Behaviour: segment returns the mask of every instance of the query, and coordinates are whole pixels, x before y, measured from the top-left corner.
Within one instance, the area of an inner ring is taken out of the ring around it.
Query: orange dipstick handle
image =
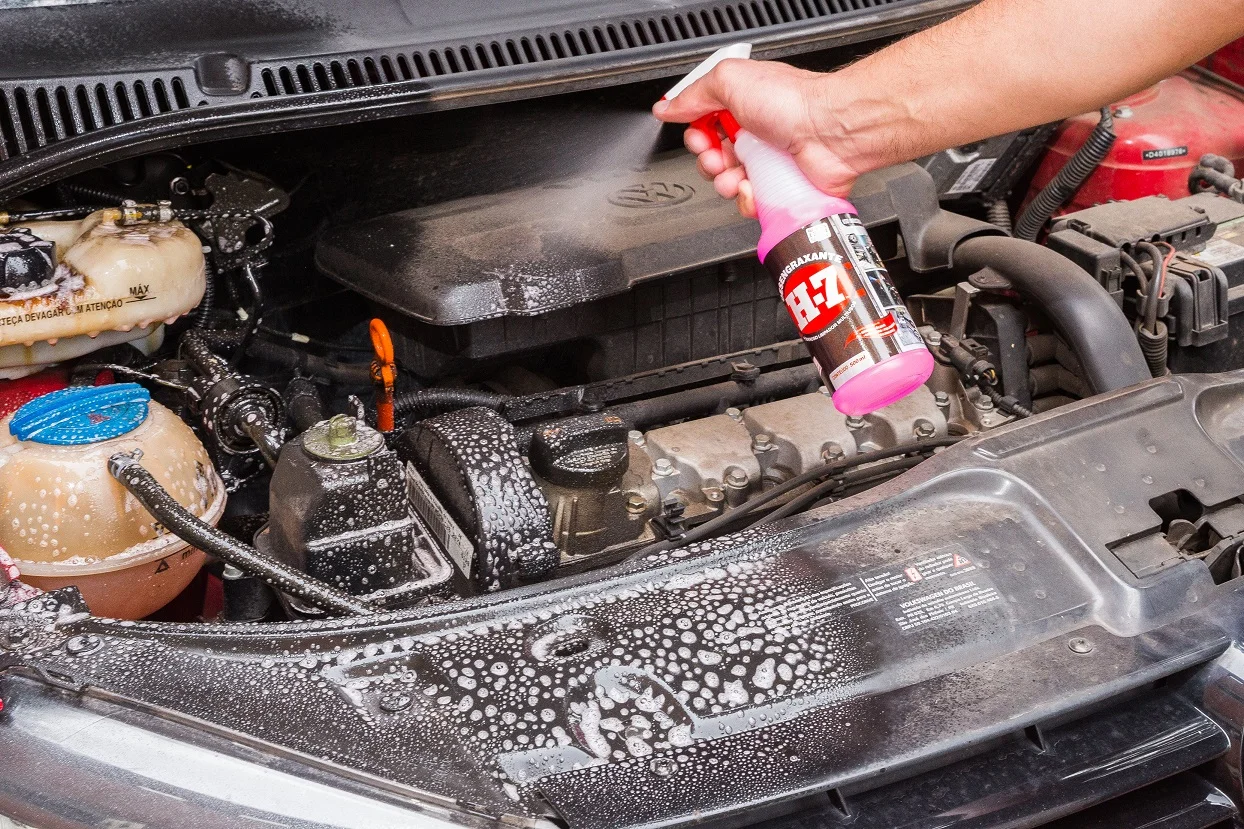
[[[375,358],[371,366],[371,378],[376,385],[377,427],[382,432],[391,432],[395,429],[394,406],[394,390],[397,373],[394,350],[389,332],[384,322],[378,318],[373,318],[370,323],[370,335],[374,350]]]

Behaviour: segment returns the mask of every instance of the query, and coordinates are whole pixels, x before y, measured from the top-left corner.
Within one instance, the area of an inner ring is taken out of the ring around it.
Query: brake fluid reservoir
[[[171,211],[162,210],[161,221],[126,221],[123,209],[104,209],[78,221],[40,221],[0,230],[0,378],[21,377],[52,363],[70,359],[110,345],[129,341],[148,354],[162,343],[163,323],[171,322],[196,307],[205,290],[205,262],[200,241],[190,229],[171,218]]]
[[[0,428],[0,544],[15,561],[25,582],[46,590],[72,585],[80,589],[94,615],[138,619],[156,611],[183,590],[204,563],[205,555],[165,530],[107,471],[108,459],[118,451],[142,450],[142,463],[180,504],[208,523],[215,524],[225,508],[224,488],[202,445],[188,426],[169,410],[153,401],[143,387],[129,383],[98,387],[73,387],[39,397],[19,409]]]

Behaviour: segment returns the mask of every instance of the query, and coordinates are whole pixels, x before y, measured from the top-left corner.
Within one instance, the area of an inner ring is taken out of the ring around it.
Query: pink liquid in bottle
[[[745,131],[731,129],[730,118],[726,126],[751,182],[762,232],[757,255],[777,281],[780,293],[832,396],[836,408],[847,415],[863,415],[895,402],[923,385],[932,373],[934,361],[864,229],[853,206],[844,199],[822,193],[806,179],[790,155],[768,145]]]
[[[716,111],[691,124],[720,146],[719,128],[729,137],[751,183],[762,231],[757,256],[778,283],[779,292],[840,412],[857,417],[895,402],[926,383],[935,363],[867,234],[854,206],[844,199],[822,193],[804,175],[791,156],[743,130],[728,111]],[[750,58],[751,44],[737,43],[718,50],[679,82],[663,98],[671,101],[723,60]]]

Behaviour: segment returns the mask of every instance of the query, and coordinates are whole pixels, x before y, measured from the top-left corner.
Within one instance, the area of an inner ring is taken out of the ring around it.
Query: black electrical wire
[[[1136,278],[1139,286],[1139,293],[1143,295],[1148,295],[1149,276],[1145,272],[1140,263],[1126,251],[1120,251],[1120,260]]]
[[[156,385],[182,392],[190,392],[190,386],[162,378],[149,372],[118,364],[108,363],[79,363],[74,366],[74,373],[97,373],[103,371],[109,371]]]
[[[182,507],[142,465],[135,454],[117,453],[109,459],[108,470],[153,516],[178,537],[195,547],[264,581],[276,589],[330,612],[351,615],[367,615],[377,612],[370,605],[275,559],[207,524]]]
[[[1156,322],[1161,298],[1160,293],[1164,292],[1164,277],[1166,269],[1164,254],[1157,246],[1150,242],[1138,242],[1136,248],[1148,255],[1153,265],[1153,275],[1150,283],[1153,288],[1146,293],[1143,311],[1144,327],[1152,333],[1156,333]]]
[[[1149,242],[1139,242],[1136,247],[1148,255],[1153,264],[1153,275],[1150,281],[1150,288],[1144,299],[1142,323],[1137,330],[1137,339],[1153,377],[1165,376],[1167,369],[1169,346],[1167,325],[1158,316],[1160,301],[1167,292],[1166,287],[1168,263],[1175,253],[1174,247],[1165,242],[1170,252],[1164,255],[1157,245]]]
[[[1099,121],[1084,143],[1055,176],[1028,205],[1015,223],[1014,237],[1033,242],[1056,211],[1073,196],[1107,156],[1116,139],[1112,126],[1112,115],[1109,107],[1102,107]]]
[[[193,328],[202,329],[209,327],[214,309],[216,270],[209,257],[205,257],[205,286],[204,293],[198,305],[194,311]]]
[[[922,457],[898,458],[898,459],[880,463],[826,479],[800,495],[754,522],[751,526],[757,526],[776,521],[803,510],[819,501],[826,495],[838,490],[847,488],[855,484],[866,483],[891,477],[898,473],[914,467],[926,459]]]
[[[239,272],[243,282],[252,296],[252,305],[245,311],[247,315],[245,320],[246,326],[243,332],[238,346],[231,357],[229,364],[231,368],[237,368],[260,324],[264,300],[264,294],[255,273],[255,266],[248,262],[242,266]]]
[[[30,211],[4,212],[0,210],[0,224],[15,225],[23,222],[79,218],[83,218],[97,211],[106,208],[98,206],[87,207],[77,207]]]
[[[918,453],[922,455],[933,450],[958,443],[963,437],[948,437],[922,440],[907,445],[869,452],[829,463],[806,471],[746,501],[737,507],[696,526],[677,538],[664,540],[646,546],[628,556],[628,560],[638,559],[652,554],[687,545],[711,536],[764,506],[807,484],[816,482],[828,476],[866,464],[908,454]]]

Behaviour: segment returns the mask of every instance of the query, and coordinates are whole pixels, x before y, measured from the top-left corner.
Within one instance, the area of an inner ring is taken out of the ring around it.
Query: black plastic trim
[[[34,149],[39,140],[25,139],[26,153],[13,133],[0,141],[13,156],[0,164],[0,201],[71,174],[131,155],[227,138],[358,122],[595,88],[676,75],[687,70],[718,46],[740,39],[737,31],[666,43],[511,66],[300,94],[264,96],[237,101],[228,97],[198,99],[183,108],[175,95],[167,111],[160,106],[104,128],[87,129],[87,115],[97,124],[108,121],[101,109],[88,106],[85,115],[74,107],[80,86],[85,94],[103,82],[106,90],[116,88],[110,78],[0,83],[0,119],[19,126],[27,136],[57,139]],[[757,57],[774,58],[896,35],[934,24],[974,4],[976,0],[921,0],[887,7],[748,30]],[[152,74],[145,84],[161,79],[172,90],[175,77],[184,86],[188,69]],[[48,105],[20,108],[16,96],[18,86]],[[67,106],[52,105],[63,96]],[[124,114],[120,98],[115,106]]]

